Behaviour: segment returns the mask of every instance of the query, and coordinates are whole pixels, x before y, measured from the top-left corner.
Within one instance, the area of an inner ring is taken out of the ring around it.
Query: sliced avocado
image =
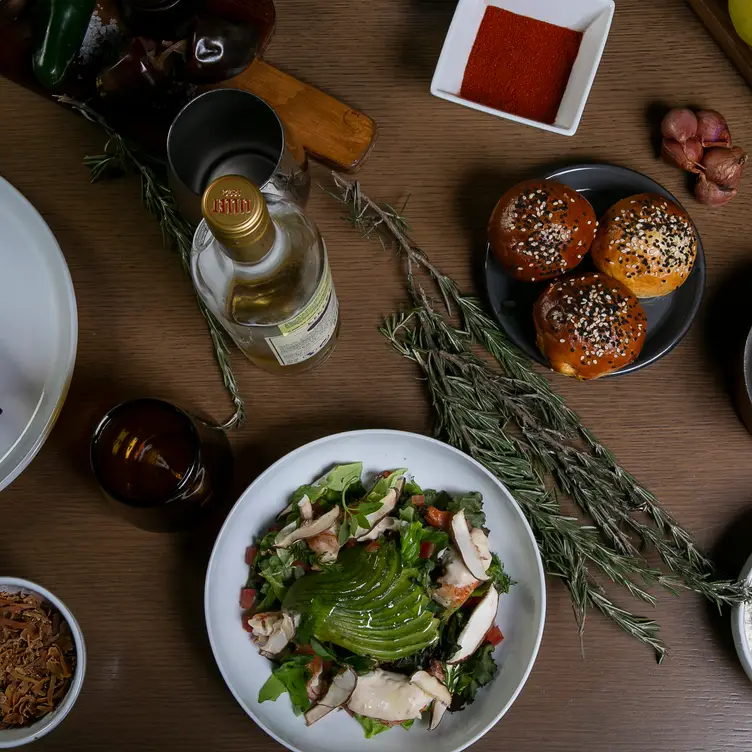
[[[282,608],[313,617],[314,633],[319,640],[336,644],[360,655],[370,656],[382,661],[391,661],[423,650],[438,639],[439,622],[428,608],[429,600],[422,588],[414,581],[413,570],[402,566],[401,555],[393,543],[386,543],[374,552],[369,552],[361,545],[341,552],[337,566],[323,572],[305,575],[290,586]]]

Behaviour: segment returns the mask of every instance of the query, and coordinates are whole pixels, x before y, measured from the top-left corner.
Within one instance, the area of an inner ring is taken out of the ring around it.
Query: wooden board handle
[[[337,170],[352,171],[357,169],[365,159],[373,146],[377,133],[376,124],[372,119],[310,85],[306,84],[260,60],[256,60],[241,75],[217,85],[221,87],[244,89],[262,98],[275,109],[286,126],[297,138],[310,156]]]

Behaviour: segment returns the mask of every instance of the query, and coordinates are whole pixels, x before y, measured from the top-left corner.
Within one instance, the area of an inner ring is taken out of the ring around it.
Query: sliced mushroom
[[[431,731],[438,727],[448,707],[448,705],[435,699],[433,705],[429,725],[429,731]]]
[[[320,699],[324,689],[324,669],[323,662],[319,656],[314,656],[308,665],[308,668],[311,672],[311,676],[306,683],[306,690],[309,700],[313,703]]]
[[[432,593],[432,598],[445,608],[455,610],[463,605],[480,583],[471,573],[465,565],[458,551],[454,546],[450,546],[445,552],[441,560],[445,567],[443,575],[439,579],[440,587]]]
[[[400,521],[392,517],[385,517],[376,524],[371,530],[356,539],[361,542],[376,540],[379,536],[388,531],[398,529],[400,526]]]
[[[352,537],[359,538],[371,531],[376,524],[391,513],[395,507],[401,492],[396,484],[381,500],[381,507],[375,511],[365,516],[369,523],[369,527],[365,528],[359,527]],[[400,479],[403,485],[405,479]]]
[[[459,635],[458,642],[459,648],[446,663],[452,664],[460,662],[466,659],[474,653],[484,640],[486,634],[493,625],[496,616],[498,605],[498,594],[492,583],[486,594],[475,608],[467,623]]]
[[[348,667],[341,671],[335,676],[329,689],[320,702],[315,706],[307,711],[304,716],[307,725],[311,725],[325,716],[333,710],[340,707],[348,702],[356,686],[358,677],[354,670]]]
[[[492,562],[492,556],[489,547],[488,537],[485,532],[479,528],[472,528],[470,532],[471,540],[477,551],[480,559],[485,571],[487,572]]]
[[[308,496],[304,495],[297,504],[300,511],[301,519],[305,522],[311,521],[313,518],[313,508],[310,500]]]
[[[434,698],[412,682],[407,676],[379,669],[375,671],[359,676],[355,689],[347,704],[348,709],[355,713],[387,723],[398,722],[420,718],[423,711]]]
[[[421,670],[413,674],[410,679],[410,682],[421,688],[425,692],[440,702],[450,706],[452,698],[451,694],[445,685],[436,678],[427,672]]]
[[[461,510],[454,514],[451,521],[451,533],[455,544],[460,553],[467,568],[475,578],[484,581],[489,579],[485,569],[479,552],[472,540],[469,527],[465,515],[464,510]]]
[[[269,657],[278,655],[295,636],[296,630],[300,619],[299,615],[286,612],[268,612],[257,614],[248,621],[252,636],[262,655]]]
[[[305,522],[300,526],[290,531],[290,524],[280,532],[275,540],[275,546],[281,548],[286,548],[296,541],[312,537],[327,530],[338,518],[341,511],[339,507],[334,507],[317,519],[309,522]]]
[[[339,523],[335,522],[333,526],[329,528],[325,531],[307,539],[308,546],[318,556],[320,563],[331,563],[336,561],[340,548],[338,539]]]

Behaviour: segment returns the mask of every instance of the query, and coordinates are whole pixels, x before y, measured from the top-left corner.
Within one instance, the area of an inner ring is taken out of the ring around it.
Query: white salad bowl
[[[302,446],[274,464],[257,478],[240,497],[218,535],[208,567],[205,589],[205,613],[208,633],[214,656],[226,683],[241,706],[267,733],[294,752],[351,752],[357,748],[379,752],[418,752],[430,745],[432,752],[459,752],[478,740],[505,714],[521,690],[535,661],[542,635],[545,616],[545,582],[541,560],[533,534],[520,509],[506,488],[477,462],[452,447],[425,436],[390,430],[368,430],[336,434]],[[287,693],[274,702],[258,703],[259,690],[271,674],[271,663],[259,653],[242,626],[239,595],[249,575],[244,552],[287,505],[290,494],[300,485],[310,483],[336,464],[362,461],[366,475],[403,466],[422,488],[444,489],[452,493],[479,491],[483,497],[491,550],[499,555],[507,573],[517,582],[508,593],[500,597],[496,622],[505,638],[493,653],[499,669],[493,681],[479,692],[476,701],[459,713],[447,713],[438,729],[429,733],[426,722],[418,722],[409,730],[398,727],[365,741],[362,727],[344,712],[333,712],[310,727],[294,714]]]
[[[747,636],[746,625],[746,612],[752,605],[744,603],[733,607],[731,613],[731,622],[733,638],[739,659],[749,679],[752,680],[752,646]],[[749,584],[752,580],[752,554],[746,562],[739,575],[739,580]]]

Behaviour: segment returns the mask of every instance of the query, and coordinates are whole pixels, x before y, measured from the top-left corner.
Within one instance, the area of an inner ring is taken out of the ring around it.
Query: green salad
[[[419,488],[404,468],[384,472],[365,486],[361,462],[336,466],[321,479],[296,489],[276,523],[245,552],[250,578],[240,597],[243,625],[262,654],[272,661],[272,673],[259,692],[259,702],[273,701],[287,694],[297,715],[303,715],[308,726],[341,707],[362,725],[367,739],[398,725],[408,728],[426,714],[430,730],[437,727],[446,711],[459,711],[474,700],[479,689],[491,681],[498,669],[492,653],[503,637],[495,622],[499,597],[513,585],[497,555],[490,552],[481,494],[456,494]]]

